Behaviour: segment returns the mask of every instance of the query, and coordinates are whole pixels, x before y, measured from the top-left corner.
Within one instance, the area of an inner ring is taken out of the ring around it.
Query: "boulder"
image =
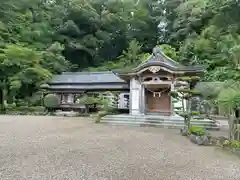
[[[205,136],[199,136],[191,134],[189,137],[190,141],[191,141],[199,145],[204,145],[205,146],[209,145],[210,142],[208,136],[203,135]]]

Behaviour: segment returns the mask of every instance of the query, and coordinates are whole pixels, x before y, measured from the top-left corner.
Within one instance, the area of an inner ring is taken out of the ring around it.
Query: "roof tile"
[[[75,84],[73,83],[82,84],[102,83],[124,83],[125,81],[121,79],[112,72],[110,71],[106,71],[104,72],[65,72],[60,75],[55,75],[51,81],[50,80],[50,84],[68,83]]]

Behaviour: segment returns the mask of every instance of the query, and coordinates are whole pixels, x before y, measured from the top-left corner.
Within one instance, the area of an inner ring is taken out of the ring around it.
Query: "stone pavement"
[[[232,180],[240,180],[240,159],[212,147],[199,147],[178,134],[178,130],[172,130],[157,128],[127,127],[113,127],[101,124],[94,124],[89,118],[57,117],[7,116],[0,116],[0,179],[3,180],[126,180]]]

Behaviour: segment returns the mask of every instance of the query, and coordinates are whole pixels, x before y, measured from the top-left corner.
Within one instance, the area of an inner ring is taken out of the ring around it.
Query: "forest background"
[[[200,64],[207,68],[203,80],[213,82],[221,81],[240,82],[240,2],[235,0],[127,0],[7,0],[0,0],[0,103],[5,98],[8,103],[17,102],[26,102],[34,105],[34,100],[39,94],[40,86],[50,80],[52,75],[67,71],[97,71],[117,69],[138,64],[151,54],[152,48],[159,44],[166,55],[179,62],[186,65]]]

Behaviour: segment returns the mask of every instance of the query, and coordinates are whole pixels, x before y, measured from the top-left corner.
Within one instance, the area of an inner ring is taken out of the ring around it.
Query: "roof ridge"
[[[161,52],[162,56],[166,58],[168,60],[178,65],[182,65],[180,63],[174,60],[168,56],[162,51]]]
[[[62,75],[71,75],[82,74],[80,75],[84,74],[88,75],[89,74],[110,74],[114,72],[110,71],[105,71],[93,72],[89,72],[83,71],[85,72],[62,72],[61,76]]]

